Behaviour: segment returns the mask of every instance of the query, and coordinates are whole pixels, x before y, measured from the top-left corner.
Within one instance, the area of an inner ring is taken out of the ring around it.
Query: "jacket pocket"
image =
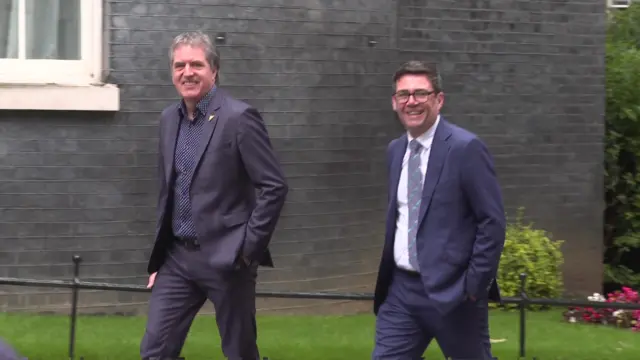
[[[449,245],[444,247],[444,257],[446,261],[453,265],[459,266],[468,264],[471,256],[471,252],[470,249],[466,249],[462,247],[458,246],[453,246]]]
[[[230,227],[247,222],[250,216],[250,213],[246,211],[239,211],[241,212],[236,212],[228,214],[223,215],[222,220],[224,221],[222,221],[225,226]]]

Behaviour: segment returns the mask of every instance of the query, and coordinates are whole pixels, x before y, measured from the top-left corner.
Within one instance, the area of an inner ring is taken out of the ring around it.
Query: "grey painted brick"
[[[600,277],[599,261],[602,172],[604,8],[600,1],[414,0],[380,1],[363,0],[293,1],[289,0],[193,1],[187,4],[174,0],[161,3],[108,1],[110,81],[121,86],[121,110],[117,115],[80,112],[0,111],[0,200],[3,205],[0,215],[0,272],[3,276],[70,278],[72,254],[80,253],[85,259],[81,275],[88,280],[146,284],[145,267],[155,227],[157,123],[160,110],[178,99],[171,82],[167,55],[171,39],[181,31],[202,29],[212,36],[225,32],[228,41],[221,47],[221,86],[260,109],[292,189],[272,243],[276,268],[260,272],[260,289],[316,291],[323,290],[372,291],[383,239],[386,192],[385,148],[389,140],[402,132],[390,108],[391,75],[400,62],[414,57],[439,63],[447,96],[444,115],[484,137],[494,153],[508,208],[525,205],[531,218],[567,242],[567,285],[571,291],[594,292]],[[69,298],[51,289],[12,288],[0,301],[2,309],[64,308]],[[83,312],[145,310],[147,294],[118,294],[99,291],[82,295]],[[270,299],[261,302],[263,308],[315,311],[344,311],[340,302]],[[347,308],[369,311],[368,303]],[[369,35],[378,43],[368,48]]]

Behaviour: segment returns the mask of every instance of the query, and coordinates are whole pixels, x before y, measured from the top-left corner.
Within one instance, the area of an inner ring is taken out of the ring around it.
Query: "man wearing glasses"
[[[440,114],[444,99],[440,78],[435,69],[420,61],[411,61],[402,65],[395,73],[392,106],[407,132],[390,143],[387,150],[387,161],[389,174],[388,205],[385,240],[375,292],[374,312],[377,316],[373,359],[418,360],[434,338],[447,359],[483,360],[492,358],[489,341],[488,316],[488,301],[501,299],[495,278],[505,239],[505,220],[502,198],[491,155],[483,142],[475,135],[446,121]]]

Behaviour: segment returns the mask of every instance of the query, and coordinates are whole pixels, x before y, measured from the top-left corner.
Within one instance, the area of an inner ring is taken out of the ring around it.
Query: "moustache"
[[[196,77],[185,77],[182,79],[182,83],[189,82],[198,82],[199,79]]]

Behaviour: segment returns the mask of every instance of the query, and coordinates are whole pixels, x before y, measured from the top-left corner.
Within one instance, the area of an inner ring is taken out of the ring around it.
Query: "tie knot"
[[[418,152],[422,147],[422,145],[415,139],[414,139],[410,141],[410,148],[413,153]]]

